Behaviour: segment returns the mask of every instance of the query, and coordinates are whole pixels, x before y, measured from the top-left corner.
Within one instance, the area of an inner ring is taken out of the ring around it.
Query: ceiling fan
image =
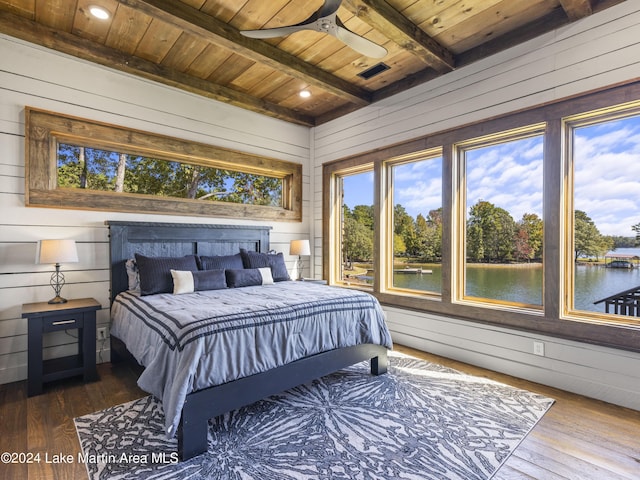
[[[252,38],[263,39],[289,35],[295,32],[303,30],[314,30],[323,33],[329,34],[337,38],[354,50],[368,57],[375,58],[382,58],[387,54],[387,50],[383,47],[371,41],[348,30],[338,17],[336,13],[340,5],[342,0],[325,0],[324,4],[307,19],[300,23],[294,25],[276,28],[256,30],[249,30],[239,31],[243,35]]]

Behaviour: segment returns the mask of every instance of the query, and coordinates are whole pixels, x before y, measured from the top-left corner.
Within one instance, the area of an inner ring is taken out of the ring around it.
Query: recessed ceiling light
[[[307,90],[302,90],[299,92],[299,96],[303,98],[309,98],[311,96],[311,92]]]
[[[110,17],[110,13],[106,8],[99,6],[95,5],[91,5],[89,8],[89,12],[95,17],[99,19],[104,20],[108,19]]]

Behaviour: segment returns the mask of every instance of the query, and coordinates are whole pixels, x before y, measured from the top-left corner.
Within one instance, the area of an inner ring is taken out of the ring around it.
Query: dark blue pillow
[[[194,255],[189,255],[182,257],[149,257],[136,253],[135,256],[139,271],[141,295],[148,295],[160,293],[168,293],[173,291],[173,281],[170,270],[195,271],[199,269]]]
[[[239,253],[232,255],[208,256],[201,256],[197,257],[198,263],[199,270],[212,270],[217,269],[221,270],[230,269],[240,269],[244,268],[241,255]]]
[[[172,269],[171,273],[173,281],[173,294],[191,293],[195,291],[214,290],[227,288],[226,282],[225,271],[220,269],[216,270],[188,271],[180,271]]]
[[[261,285],[264,283],[270,283],[271,279],[265,279],[259,269],[227,269],[225,272],[227,286],[230,288],[237,288],[241,287]],[[268,278],[268,274],[270,270],[269,267],[264,267],[266,270]]]
[[[193,271],[194,285],[194,291],[212,290],[223,289],[227,288],[225,272],[223,269],[212,269],[194,272]]]
[[[242,257],[242,261],[245,269],[251,269],[267,267],[271,268],[273,279],[276,282],[290,280],[289,274],[284,261],[283,253],[271,254],[249,251],[245,249],[240,249],[240,254]]]

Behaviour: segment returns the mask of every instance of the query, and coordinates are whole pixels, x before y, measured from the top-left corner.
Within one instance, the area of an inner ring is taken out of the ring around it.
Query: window
[[[219,217],[249,218],[265,220],[302,221],[302,165],[159,135],[33,109],[26,107],[26,203],[31,206],[114,211],[142,212]]]
[[[386,163],[390,195],[387,206],[390,214],[385,217],[391,219],[384,228],[390,232],[389,252],[385,255],[389,274],[388,288],[417,293],[440,293],[442,278],[442,238],[443,220],[442,197],[442,161],[441,148],[403,158],[391,160]]]
[[[373,171],[368,168],[353,171],[339,172],[333,177],[336,185],[336,210],[337,231],[339,235],[337,246],[337,255],[339,259],[334,277],[338,283],[354,286],[369,287],[373,284],[374,278],[373,260],[374,250],[374,217],[373,194]]]
[[[567,118],[565,122],[568,141],[568,163],[572,167],[573,187],[573,214],[572,245],[567,255],[567,271],[572,274],[568,287],[570,302],[567,309],[569,313],[594,314],[594,318],[604,318],[603,313],[640,316],[640,247],[637,236],[640,231],[640,104],[634,104]]]
[[[464,223],[465,234],[459,251],[464,251],[464,267],[458,274],[459,298],[518,306],[542,306],[543,280],[542,264],[543,242],[543,163],[544,125],[538,125],[458,144],[459,159],[462,163],[460,170],[463,175],[461,183],[465,185],[464,200],[459,203],[465,208],[460,217]]]
[[[283,182],[281,178],[246,173],[153,158],[67,144],[58,143],[57,181],[58,187],[86,189],[97,191],[123,192],[174,198],[186,198],[204,201],[217,201],[256,205],[282,206],[282,194]]]
[[[373,231],[373,257],[365,275],[374,280],[368,287],[383,305],[426,313],[424,331],[429,332],[429,322],[452,318],[538,332],[559,337],[638,351],[640,343],[640,80],[429,135],[323,165],[323,270],[330,283],[344,283],[326,272],[341,270],[343,259],[332,256],[342,242],[342,224],[333,213],[342,210],[342,190],[351,211],[356,203],[374,207],[366,213],[368,239]],[[431,269],[436,275],[422,276],[434,285],[419,284],[413,273],[397,271],[406,267]],[[352,190],[366,192],[366,200],[351,203],[346,194]],[[415,325],[404,325],[401,314],[396,326],[402,334],[413,335]],[[417,241],[419,229],[425,232],[423,244]]]

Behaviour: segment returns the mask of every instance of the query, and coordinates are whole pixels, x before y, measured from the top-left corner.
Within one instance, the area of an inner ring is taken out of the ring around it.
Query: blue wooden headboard
[[[128,289],[128,281],[125,266],[126,259],[134,258],[134,254],[138,253],[148,256],[182,256],[190,254],[203,255],[228,255],[238,253],[240,248],[265,253],[269,251],[269,238],[271,227],[265,226],[219,225],[170,223],[105,221],[109,228],[110,250],[110,297],[112,302],[118,293]]]

